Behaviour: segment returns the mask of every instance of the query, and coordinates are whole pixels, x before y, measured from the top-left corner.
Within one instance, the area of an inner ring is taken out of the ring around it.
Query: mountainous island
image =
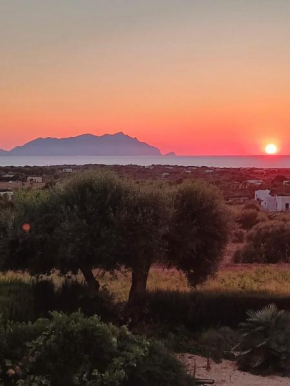
[[[76,137],[64,138],[38,138],[22,146],[18,146],[9,151],[0,150],[0,155],[25,156],[161,156],[161,153],[159,149],[137,139],[120,132],[115,134],[106,134],[101,136],[97,136],[90,134],[81,135]]]

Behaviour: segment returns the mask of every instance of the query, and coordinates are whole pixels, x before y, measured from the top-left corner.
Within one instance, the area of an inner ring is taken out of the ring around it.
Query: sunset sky
[[[64,137],[90,133],[98,135],[122,131],[158,147],[165,153],[172,150],[181,155],[198,154],[260,154],[268,143],[276,143],[280,154],[290,154],[290,1],[286,0],[1,0],[0,5],[0,148],[8,149],[38,137]]]

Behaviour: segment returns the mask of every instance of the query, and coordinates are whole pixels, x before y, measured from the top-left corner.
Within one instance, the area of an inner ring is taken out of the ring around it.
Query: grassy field
[[[206,283],[198,288],[203,292],[238,293],[236,294],[252,293],[279,297],[285,296],[290,294],[290,266],[266,266],[262,267],[258,266],[240,266],[224,268],[213,278],[209,279]],[[174,270],[164,269],[157,267],[153,267],[150,272],[148,283],[148,290],[163,289],[161,290],[191,291],[192,289],[188,286],[187,281],[184,275]],[[127,298],[130,285],[130,279],[129,274],[122,274],[118,273],[115,275],[104,275],[101,280],[103,285],[107,285],[109,290],[115,295],[118,300],[123,300]]]
[[[207,293],[221,293],[252,294],[265,296],[265,295],[281,297],[286,296],[290,294],[290,265],[269,265],[265,266],[249,265],[233,265],[228,267],[223,267],[214,278],[210,278],[206,283],[198,287],[198,290]],[[150,272],[148,282],[148,289],[152,291],[157,289],[175,291],[182,291],[189,292],[193,290],[188,286],[186,278],[183,274],[173,269],[164,269],[155,265]],[[116,300],[121,301],[126,300],[130,289],[130,272],[118,272],[111,274],[96,272],[101,284],[114,294]],[[5,275],[1,275],[2,280],[16,277],[28,282],[33,279],[26,273],[8,273]],[[65,280],[61,276],[54,274],[51,276],[57,287]],[[81,274],[74,277],[79,281],[84,281]]]

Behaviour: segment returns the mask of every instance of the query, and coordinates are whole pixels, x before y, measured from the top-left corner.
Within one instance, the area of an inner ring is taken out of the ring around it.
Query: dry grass
[[[289,295],[290,291],[290,265],[274,265],[260,266],[252,265],[238,266],[223,267],[218,274],[214,278],[210,278],[204,285],[199,286],[199,290],[208,293],[225,293],[258,294],[281,297]],[[186,279],[183,274],[173,269],[164,269],[155,265],[150,272],[148,282],[148,289],[150,290],[163,289],[161,290],[191,291]],[[109,291],[115,295],[116,299],[121,301],[127,299],[130,287],[130,272],[115,272],[114,274],[102,273],[95,271],[95,273],[102,285],[107,287]],[[11,272],[0,275],[0,278],[20,278],[26,282],[33,280],[29,274],[20,272],[16,273]],[[57,287],[63,283],[64,277],[54,273],[50,277],[54,282]],[[83,281],[83,276],[80,273],[73,278],[79,281]]]

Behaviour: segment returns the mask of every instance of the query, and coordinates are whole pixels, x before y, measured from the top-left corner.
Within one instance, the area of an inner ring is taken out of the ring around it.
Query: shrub
[[[243,243],[245,239],[245,231],[243,229],[239,229],[234,231],[233,230],[232,237],[232,242],[235,243]]]
[[[258,204],[252,202],[250,203],[245,204],[245,207],[244,205],[243,210],[254,210],[258,212],[260,212],[260,208]]]
[[[242,341],[238,346],[238,356],[237,361],[240,368],[247,370],[269,370],[273,371],[278,370],[290,370],[290,313],[285,311],[279,311],[275,305],[270,305],[259,311],[248,311],[248,320],[240,325],[242,336]]]
[[[234,261],[244,263],[252,263],[254,262],[264,264],[289,263],[290,259],[290,224],[283,221],[269,221],[265,223],[257,225],[247,236],[247,243],[242,249],[237,251],[234,256]]]
[[[18,384],[27,385],[33,384],[38,385],[65,386],[79,385],[94,386],[131,386],[136,385],[167,386],[185,386],[194,385],[194,380],[186,374],[185,368],[177,359],[167,352],[163,346],[133,335],[124,327],[119,329],[113,326],[102,323],[97,316],[86,318],[80,312],[69,315],[53,312],[51,320],[41,320],[34,324],[25,326],[18,325],[18,333],[13,337],[14,327],[0,335],[4,336],[2,348],[3,357],[7,358],[9,340],[15,343],[21,329],[25,332],[25,338],[28,342],[25,353],[19,352],[19,356],[16,361],[15,356],[2,364],[2,382],[6,385]]]
[[[175,386],[195,385],[194,380],[188,375],[187,375],[181,362],[177,361],[175,357],[169,354],[162,344],[154,342],[149,347],[149,353],[140,363],[138,367],[124,384],[124,386],[137,386],[135,385],[144,386],[166,386],[170,385]]]
[[[241,212],[241,213],[238,219],[238,222],[243,229],[248,230],[252,229],[254,226],[261,222],[264,222],[268,220],[267,216],[264,212],[260,212],[255,209],[246,209]]]

